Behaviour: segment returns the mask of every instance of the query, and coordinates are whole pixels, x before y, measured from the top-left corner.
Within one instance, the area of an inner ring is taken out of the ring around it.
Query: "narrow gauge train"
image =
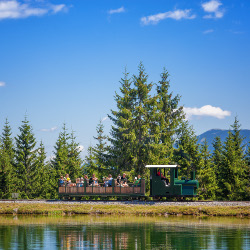
[[[191,178],[189,179],[182,178],[178,180],[178,169],[177,165],[146,165],[146,168],[150,168],[150,197],[158,198],[163,197],[196,197],[199,184],[197,180],[195,180],[195,173],[193,170],[191,173]],[[105,187],[104,185],[96,186],[88,186],[85,179],[83,187],[73,186],[59,186],[59,198],[64,199],[69,199],[74,198],[79,199],[86,196],[91,197],[105,197],[134,198],[138,199],[146,197],[145,192],[145,179],[141,179],[140,186],[134,186],[130,183],[128,187],[116,186],[113,178],[112,187]],[[170,180],[164,180],[166,169],[170,169]]]

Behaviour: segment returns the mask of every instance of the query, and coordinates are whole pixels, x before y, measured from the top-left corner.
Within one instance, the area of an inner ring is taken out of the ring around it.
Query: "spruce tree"
[[[41,140],[39,147],[37,151],[37,177],[37,184],[35,188],[34,186],[34,193],[35,197],[39,198],[48,199],[53,197],[53,192],[55,192],[55,183],[57,189],[57,185],[58,184],[53,182],[53,176],[49,165],[46,161],[46,155],[44,145],[42,141]]]
[[[221,176],[222,171],[223,155],[223,148],[221,140],[221,138],[217,136],[216,138],[215,136],[213,143],[212,142],[213,147],[212,162],[214,173],[215,171],[217,189],[216,192],[216,197],[221,199],[222,189],[221,189],[223,184],[220,176]]]
[[[117,110],[111,110],[111,115],[108,115],[109,119],[114,123],[111,127],[111,137],[109,138],[110,142],[109,153],[109,157],[108,161],[111,166],[115,166],[121,170],[131,170],[133,163],[133,153],[132,146],[134,142],[136,137],[134,131],[133,125],[134,121],[133,117],[135,97],[135,92],[131,86],[131,79],[129,78],[129,74],[125,69],[124,77],[120,81],[121,86],[120,89],[121,94],[115,93],[115,99],[117,107]]]
[[[93,147],[90,145],[87,150],[87,154],[84,161],[84,174],[91,176],[94,174],[96,174],[99,178],[102,176],[99,176],[98,167],[96,156],[95,156]]]
[[[151,148],[150,153],[150,157],[153,164],[170,164],[173,160],[174,146],[175,140],[175,136],[180,125],[184,117],[183,111],[183,107],[179,107],[180,95],[173,96],[173,93],[169,91],[170,85],[169,74],[165,67],[161,75],[161,79],[158,83],[157,88],[157,95],[152,98],[152,102],[151,109],[149,114],[151,118],[150,129],[150,144]]]
[[[54,153],[55,157],[51,160],[51,163],[55,172],[55,178],[58,179],[59,179],[61,175],[65,176],[67,174],[68,166],[67,168],[68,163],[68,159],[69,151],[68,145],[69,135],[67,131],[66,126],[67,125],[63,124],[62,130],[59,134],[59,136],[56,142],[56,144],[54,148],[55,149]]]
[[[36,157],[37,150],[35,149],[36,141],[33,133],[32,128],[26,116],[23,122],[22,120],[22,124],[19,128],[20,134],[15,137],[16,144],[15,155],[15,180],[17,187],[17,189],[20,193],[23,198],[27,197],[32,198],[34,197],[32,196],[34,187],[37,185],[37,155]]]
[[[98,165],[98,171],[100,175],[108,174],[111,170],[113,173],[113,169],[109,169],[108,163],[109,165],[108,159],[107,152],[108,154],[107,137],[108,136],[104,135],[104,126],[101,120],[96,127],[97,135],[97,136],[93,138],[97,141],[97,142],[94,148],[93,149],[94,156],[96,160],[96,164]]]
[[[244,151],[242,143],[244,138],[240,134],[240,126],[239,122],[236,117],[234,123],[231,127],[233,129],[229,131],[228,136],[224,144],[223,153],[223,160],[222,164],[219,178],[219,182],[221,190],[221,195],[223,199],[236,200],[246,199],[247,191],[248,180],[247,171],[247,165],[245,159]]]
[[[10,197],[13,185],[13,177],[12,179],[13,173],[14,155],[14,151],[13,140],[11,136],[12,135],[11,128],[7,119],[6,119],[0,141],[0,198],[6,198]]]
[[[192,170],[195,170],[197,175],[199,174],[200,166],[200,162],[201,158],[199,150],[199,146],[197,136],[196,136],[192,126],[189,125],[187,121],[183,121],[181,125],[177,134],[177,140],[176,144],[177,148],[175,151],[175,156],[174,158],[176,163],[177,163],[181,166],[180,170],[180,174],[183,175],[187,176],[189,178]]]
[[[215,199],[216,197],[216,192],[217,188],[216,181],[216,176],[212,164],[210,151],[208,149],[208,144],[206,140],[205,140],[203,144],[201,146],[201,154],[200,169],[198,177],[199,182],[200,198],[207,199]]]
[[[148,83],[148,76],[145,71],[145,68],[141,62],[138,69],[138,75],[134,75],[133,78],[135,98],[133,120],[132,126],[133,128],[132,135],[135,139],[132,144],[133,156],[133,166],[136,173],[144,174],[145,170],[145,165],[150,164],[149,151],[149,145],[150,139],[149,132],[151,120],[150,113],[149,111],[152,109],[152,105],[154,102],[150,95],[150,92],[152,88],[152,83]]]
[[[74,132],[72,131],[69,139],[68,148],[69,149],[68,156],[67,173],[69,173],[70,178],[74,181],[81,176],[81,167],[82,163],[80,147],[79,148],[79,143],[76,142],[76,138]]]

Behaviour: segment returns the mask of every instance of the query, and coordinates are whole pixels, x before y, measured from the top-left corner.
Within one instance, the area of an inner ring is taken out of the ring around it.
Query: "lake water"
[[[89,216],[41,217],[29,216],[0,216],[0,249],[44,249],[48,250],[52,249],[186,249],[230,249],[235,250],[246,249],[250,249],[250,219],[228,218],[207,218],[203,219],[194,217],[183,216],[179,217],[123,217],[105,216],[101,217]]]

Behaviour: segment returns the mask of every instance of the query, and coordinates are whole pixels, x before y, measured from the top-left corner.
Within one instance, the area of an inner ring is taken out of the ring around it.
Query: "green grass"
[[[36,203],[32,204],[18,203],[2,203],[0,206],[0,214],[22,214],[45,215],[72,215],[83,214],[94,215],[99,214],[114,215],[118,215],[153,216],[182,215],[209,216],[229,216],[250,217],[250,211],[249,207],[243,206],[199,206],[183,206],[151,205],[102,205],[80,204],[40,204]]]

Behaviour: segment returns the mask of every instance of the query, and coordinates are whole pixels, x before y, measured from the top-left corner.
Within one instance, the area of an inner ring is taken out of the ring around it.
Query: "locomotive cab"
[[[191,179],[187,179],[183,178],[180,181],[178,178],[178,166],[176,165],[145,165],[147,166],[145,167],[150,169],[150,196],[153,197],[171,197],[175,196],[184,197],[194,197],[197,195],[197,191],[199,184],[197,180],[195,180],[195,174],[193,170],[191,174]],[[166,169],[169,170],[170,168],[170,178],[166,177]]]

